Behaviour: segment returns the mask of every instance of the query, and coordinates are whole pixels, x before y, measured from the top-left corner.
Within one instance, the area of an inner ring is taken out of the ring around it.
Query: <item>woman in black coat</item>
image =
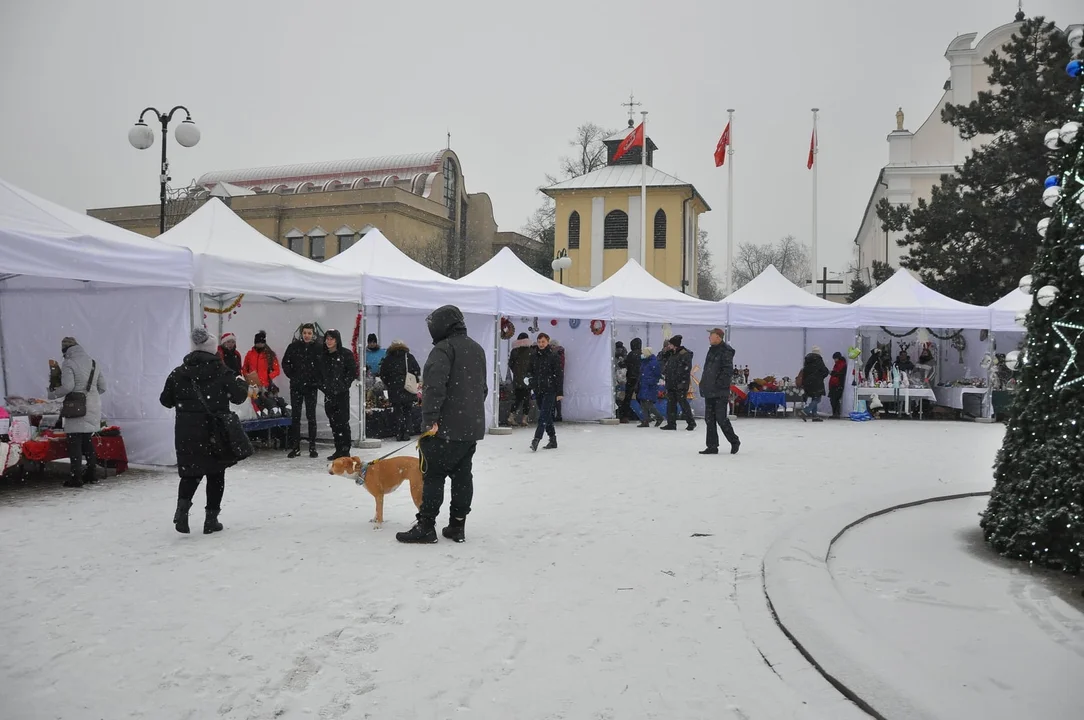
[[[415,379],[420,379],[421,370],[416,358],[410,353],[407,345],[402,340],[396,340],[387,348],[385,358],[380,362],[377,372],[387,391],[393,414],[393,425],[396,429],[396,440],[405,442],[410,439],[410,420],[411,408],[417,403],[417,394],[408,392],[405,388],[406,376],[408,372],[414,375]]]
[[[218,519],[224,488],[224,471],[234,463],[212,457],[210,450],[211,414],[224,414],[230,412],[230,403],[239,404],[247,398],[248,387],[244,379],[228,368],[217,355],[217,340],[200,326],[191,332],[193,350],[168,377],[160,397],[161,405],[175,410],[175,446],[180,479],[174,523],[178,532],[189,533],[188,513],[192,505],[192,500],[202,478],[207,477],[206,495],[207,499],[204,533],[208,534],[224,529]]]
[[[814,346],[811,352],[805,356],[802,371],[802,388],[805,395],[809,400],[808,405],[800,412],[804,422],[808,414],[814,422],[821,422],[822,418],[818,417],[818,408],[820,400],[825,395],[824,380],[829,377],[830,372],[824,361],[819,347]]]

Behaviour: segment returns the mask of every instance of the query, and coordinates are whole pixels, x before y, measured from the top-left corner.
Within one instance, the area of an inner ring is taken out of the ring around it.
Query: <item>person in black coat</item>
[[[407,345],[402,340],[396,340],[387,348],[385,357],[381,360],[376,373],[381,379],[387,391],[393,414],[393,424],[396,429],[396,440],[405,442],[410,439],[410,420],[411,410],[417,401],[417,393],[408,393],[405,387],[407,373],[413,374],[416,380],[421,374],[421,370],[415,357],[410,353]]]
[[[701,396],[705,399],[705,421],[707,425],[706,449],[699,454],[718,454],[719,446],[718,429],[722,429],[724,436],[731,445],[731,454],[736,454],[740,446],[740,440],[734,431],[728,415],[728,404],[735,351],[733,347],[725,342],[723,329],[717,327],[709,330],[709,340],[710,346],[706,356],[699,386]]]
[[[696,425],[687,396],[690,388],[693,353],[682,345],[682,335],[675,335],[668,341],[671,349],[663,371],[667,394],[667,423],[660,429],[667,430],[677,430],[677,410],[680,405],[683,419],[687,422],[686,430],[695,431]]]
[[[531,444],[532,451],[536,451],[544,432],[549,436],[549,441],[544,449],[557,449],[557,443],[554,422],[554,414],[557,402],[563,399],[563,387],[564,375],[561,360],[551,345],[549,336],[545,333],[539,333],[536,338],[537,346],[531,358],[529,377],[529,385],[534,392],[538,409],[538,419],[535,434]]]
[[[527,427],[530,408],[530,390],[525,381],[528,376],[533,349],[527,333],[521,333],[513,343],[507,362],[513,384],[513,399],[508,418],[508,425],[513,426]]]
[[[640,420],[631,408],[631,401],[636,398],[639,387],[639,382],[642,359],[642,340],[634,337],[630,342],[629,349],[624,361],[626,373],[625,392],[620,406],[618,415],[621,422],[626,422],[633,419]]]
[[[821,422],[822,418],[818,417],[818,408],[820,400],[825,395],[824,380],[829,377],[830,372],[824,361],[819,347],[814,346],[811,352],[805,356],[802,371],[802,389],[809,401],[806,407],[800,412],[804,422],[809,415],[814,422]]]
[[[173,521],[177,532],[190,533],[188,515],[194,495],[202,478],[207,477],[206,494],[207,500],[204,533],[208,534],[224,529],[218,519],[223,495],[225,470],[234,463],[212,457],[210,452],[211,414],[225,414],[231,412],[230,403],[239,404],[248,397],[248,386],[244,379],[226,366],[217,355],[217,340],[201,326],[191,332],[193,351],[184,358],[182,365],[174,369],[167,378],[159,400],[163,406],[175,410],[175,444],[179,477],[178,502]]]
[[[423,496],[415,525],[407,532],[397,533],[396,540],[406,543],[436,543],[435,523],[442,504],[446,477],[451,480],[451,496],[448,525],[442,531],[443,537],[462,543],[465,538],[465,517],[470,513],[473,494],[473,459],[478,441],[486,437],[485,402],[488,396],[486,354],[480,345],[468,336],[463,314],[455,305],[446,305],[435,310],[426,320],[434,345],[423,370],[422,411],[427,434],[419,441],[419,451],[424,461]]]
[[[351,445],[350,412],[350,389],[357,376],[357,362],[353,352],[348,348],[342,346],[340,332],[334,329],[328,329],[325,335],[325,346],[319,356],[320,387],[325,397],[325,411],[334,437],[335,451],[327,460],[332,460],[349,456]]]
[[[317,458],[316,441],[317,433],[316,429],[317,415],[316,404],[320,377],[319,360],[323,350],[316,336],[315,327],[312,323],[306,323],[301,326],[300,335],[291,342],[284,354],[281,365],[286,376],[290,381],[290,400],[292,416],[292,423],[289,430],[289,445],[288,458],[296,458],[300,453],[300,430],[302,407],[304,406],[308,429],[309,458]]]

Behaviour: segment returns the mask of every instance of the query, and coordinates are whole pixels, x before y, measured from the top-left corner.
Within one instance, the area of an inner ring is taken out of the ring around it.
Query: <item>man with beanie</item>
[[[365,365],[368,371],[372,375],[378,375],[380,364],[386,356],[386,350],[380,347],[377,336],[370,332],[367,336],[365,355]]]
[[[79,417],[64,417],[63,426],[67,437],[70,462],[70,477],[62,484],[66,487],[82,487],[84,483],[96,482],[96,458],[92,440],[92,435],[100,430],[102,413],[101,396],[106,390],[106,384],[101,369],[74,337],[64,337],[61,342],[63,361],[60,366],[59,383],[55,382],[55,377],[50,381],[49,398],[66,398],[69,394],[80,393],[85,396],[85,413]],[[50,361],[50,365],[55,365],[55,361]],[[86,458],[85,469],[82,463]]]
[[[510,426],[519,425],[526,428],[530,409],[530,390],[526,382],[530,370],[532,349],[532,345],[527,333],[523,332],[519,334],[517,338],[513,343],[508,359],[508,366],[511,374],[513,387],[513,402],[509,413],[508,422]]]
[[[682,345],[683,339],[682,335],[673,335],[668,342],[671,348],[670,355],[665,364],[664,377],[667,394],[667,408],[666,412],[667,422],[661,429],[673,431],[677,429],[677,410],[680,405],[683,419],[687,422],[686,431],[695,431],[696,425],[687,396],[690,385],[693,353]]]
[[[291,342],[283,356],[282,367],[290,383],[290,396],[292,416],[292,423],[289,430],[289,444],[288,458],[294,458],[300,455],[300,440],[302,407],[304,406],[308,429],[308,439],[309,457],[315,459],[318,455],[316,448],[316,425],[317,417],[316,404],[320,377],[319,364],[321,349],[315,335],[315,326],[311,323],[306,323],[301,326],[300,335]]]
[[[223,525],[218,521],[224,489],[225,470],[236,463],[214,456],[211,452],[211,434],[217,426],[210,416],[230,413],[230,403],[237,404],[247,399],[248,389],[246,381],[224,365],[216,355],[217,341],[204,327],[196,327],[191,333],[193,351],[186,356],[181,365],[170,372],[160,397],[160,403],[167,408],[175,409],[175,446],[180,479],[177,506],[173,521],[176,531],[186,534],[190,532],[188,515],[194,496],[203,477],[207,477],[204,535],[223,530]]]
[[[334,437],[335,451],[327,459],[332,460],[350,456],[351,440],[350,415],[350,389],[357,376],[357,362],[352,350],[341,345],[341,336],[338,330],[330,329],[325,332],[325,346],[319,356],[320,388],[325,396],[325,411]]]
[[[232,333],[228,332],[223,334],[220,340],[217,352],[218,356],[222,359],[225,365],[238,375],[242,375],[242,359],[240,354],[236,348],[236,336]]]
[[[724,329],[716,327],[708,331],[710,346],[706,356],[699,386],[700,392],[705,401],[705,421],[707,426],[706,449],[699,454],[710,455],[719,453],[719,440],[718,429],[722,430],[724,436],[731,445],[731,454],[737,454],[741,443],[733,429],[728,412],[728,404],[735,351],[725,340]]]
[[[397,533],[395,538],[402,543],[436,543],[435,525],[443,500],[445,478],[451,479],[451,496],[448,525],[441,531],[444,537],[457,542],[465,541],[465,518],[470,511],[473,494],[472,464],[477,444],[485,435],[485,402],[488,395],[485,350],[468,336],[463,313],[455,305],[444,305],[427,317],[427,324],[434,346],[423,368],[422,413],[427,433],[419,442],[419,451],[424,461],[423,496],[416,523],[409,531]]]
[[[261,330],[255,333],[253,347],[246,355],[242,367],[242,374],[256,373],[259,379],[260,387],[264,390],[269,390],[272,386],[274,378],[278,377],[281,371],[279,362],[276,354],[267,344],[265,331]]]

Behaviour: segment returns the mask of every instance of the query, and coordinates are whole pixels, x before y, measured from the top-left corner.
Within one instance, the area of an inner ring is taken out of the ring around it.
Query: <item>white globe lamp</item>
[[[136,149],[143,150],[150,148],[154,142],[154,134],[150,127],[142,121],[138,121],[128,132],[128,138],[131,145]]]
[[[182,146],[188,148],[195,146],[199,142],[201,135],[199,129],[189,117],[176,128],[175,137],[178,143]]]

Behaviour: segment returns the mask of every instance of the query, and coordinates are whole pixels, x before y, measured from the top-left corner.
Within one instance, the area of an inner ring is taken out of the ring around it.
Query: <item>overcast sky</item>
[[[384,2],[244,0],[122,1],[0,0],[0,177],[73,209],[156,202],[158,149],[135,151],[125,134],[143,107],[187,105],[204,135],[191,150],[170,143],[175,186],[211,170],[428,151],[444,146],[446,129],[463,164],[468,192],[489,192],[501,230],[519,230],[541,199],[535,189],[556,166],[576,125],[588,120],[615,129],[628,121],[622,105],[632,90],[649,112],[649,134],[657,144],[656,167],[695,184],[714,210],[701,218],[718,255],[725,253],[726,170],[714,168],[712,154],[730,107],[735,107],[735,242],[768,242],[789,233],[808,243],[811,225],[811,174],[805,167],[814,105],[820,107],[819,245],[822,264],[841,271],[849,261],[862,212],[887,153],[886,134],[894,128],[896,107],[903,106],[909,129],[916,130],[939,98],[950,70],[942,55],[954,35],[971,32],[982,34],[1014,18],[1015,0],[827,0],[688,0],[680,4],[645,0],[549,0],[543,4],[488,0]],[[1066,24],[1084,21],[1079,0],[1027,0],[1023,10]]]

